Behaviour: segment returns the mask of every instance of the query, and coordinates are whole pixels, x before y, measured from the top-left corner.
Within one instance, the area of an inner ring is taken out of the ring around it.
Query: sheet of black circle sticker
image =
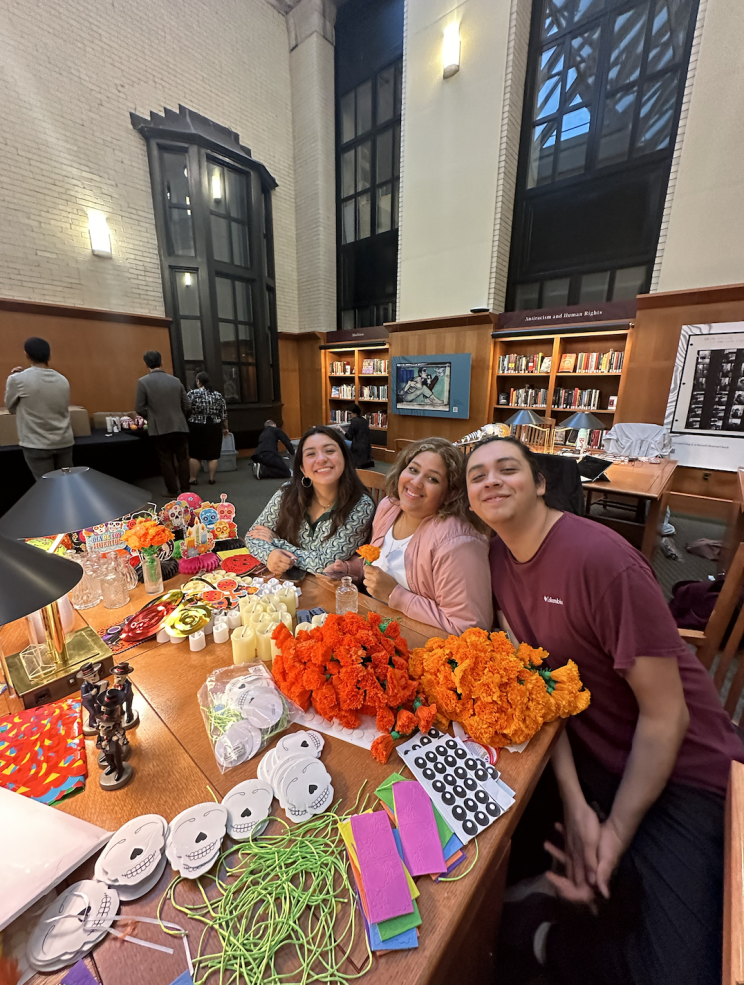
[[[397,747],[397,752],[428,793],[447,822],[464,844],[486,828],[503,813],[503,809],[489,793],[482,782],[475,778],[476,771],[485,773],[483,765],[473,758],[461,741],[432,728],[424,735],[418,735]],[[484,779],[494,783],[486,774]]]

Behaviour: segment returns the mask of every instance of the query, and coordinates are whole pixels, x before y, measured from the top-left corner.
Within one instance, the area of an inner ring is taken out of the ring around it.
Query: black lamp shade
[[[604,429],[605,425],[593,414],[586,412],[577,412],[561,423],[561,428],[595,430]]]
[[[34,546],[0,537],[0,624],[4,624],[27,615],[57,600],[73,588],[83,576],[82,566],[57,555],[48,553]]]
[[[533,411],[529,409],[521,409],[506,420],[505,424],[511,427],[525,425],[529,425],[546,427],[546,423],[544,419],[540,417]]]
[[[0,519],[0,534],[19,539],[49,536],[72,532],[116,519],[142,508],[148,500],[149,492],[87,467],[74,467],[49,472],[33,485]]]

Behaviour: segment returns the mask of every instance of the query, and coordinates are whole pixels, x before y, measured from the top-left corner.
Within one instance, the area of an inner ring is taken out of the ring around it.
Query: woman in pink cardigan
[[[323,571],[331,578],[350,574],[356,582],[363,580],[370,595],[410,617],[457,635],[475,626],[491,631],[493,622],[492,599],[487,538],[474,527],[468,518],[464,473],[464,455],[446,439],[435,437],[411,443],[399,454],[388,475],[386,486],[387,496],[380,502],[373,520],[371,543],[381,549],[380,559],[372,565],[365,565],[361,558],[335,562]]]

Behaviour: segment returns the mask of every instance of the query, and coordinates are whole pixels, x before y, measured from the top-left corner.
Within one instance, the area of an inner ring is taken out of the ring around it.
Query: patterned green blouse
[[[333,507],[311,524],[306,513],[299,528],[299,545],[295,545],[286,540],[275,536],[273,542],[250,538],[246,532],[245,540],[246,546],[252,555],[264,563],[274,549],[284,549],[297,557],[296,566],[311,573],[320,573],[335,560],[348,560],[369,534],[368,524],[374,513],[374,505],[369,496],[363,495],[352,510],[345,525],[329,537]],[[279,489],[274,495],[252,526],[264,526],[271,530],[275,530],[283,490]]]

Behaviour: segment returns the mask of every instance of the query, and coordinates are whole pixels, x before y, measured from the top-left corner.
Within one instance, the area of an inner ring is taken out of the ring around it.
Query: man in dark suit
[[[189,471],[188,428],[186,415],[190,414],[190,404],[183,384],[175,377],[162,370],[161,354],[155,350],[144,353],[143,359],[149,370],[149,374],[138,379],[135,406],[136,412],[147,419],[149,436],[155,443],[168,495],[174,498],[181,492],[188,492],[190,479]]]
[[[291,472],[288,466],[279,453],[279,445],[280,440],[291,456],[294,454],[294,448],[289,438],[281,428],[277,427],[273,420],[266,420],[254,453],[251,457],[253,462],[253,474],[257,479],[276,478],[291,478]]]

